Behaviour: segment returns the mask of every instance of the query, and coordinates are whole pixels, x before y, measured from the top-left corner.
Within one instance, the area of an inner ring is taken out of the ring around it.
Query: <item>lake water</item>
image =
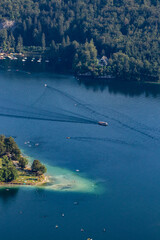
[[[0,71],[0,114],[7,115],[16,115],[16,118],[0,116],[0,133],[9,136],[13,136],[23,151],[34,159],[39,159],[49,166],[50,170],[59,171],[59,175],[78,176],[86,187],[72,191],[65,189],[59,191],[31,188],[15,188],[8,191],[0,189],[0,224],[1,238],[6,240],[13,239],[34,240],[38,239],[57,240],[85,240],[89,238],[96,240],[151,240],[158,240],[160,235],[160,102],[160,85],[140,85],[136,83],[129,84],[125,83],[110,83],[99,85],[95,83],[78,81],[70,75],[59,75],[48,73],[30,73],[11,71]],[[103,127],[98,125],[96,121],[108,121],[109,127]],[[44,120],[34,120],[37,116]],[[53,121],[45,121],[49,118]],[[25,118],[18,118],[23,115]],[[43,84],[47,84],[46,89]],[[55,225],[60,226],[55,229]],[[83,227],[84,232],[80,232]]]

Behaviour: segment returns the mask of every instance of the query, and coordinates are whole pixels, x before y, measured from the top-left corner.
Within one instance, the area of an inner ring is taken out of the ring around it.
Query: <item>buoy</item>
[[[56,225],[55,224],[55,228],[58,228],[60,226]]]
[[[62,213],[62,217],[64,217],[64,213]]]
[[[84,232],[84,230],[85,229],[81,228],[81,232]]]
[[[43,85],[46,87],[47,87],[47,84]]]

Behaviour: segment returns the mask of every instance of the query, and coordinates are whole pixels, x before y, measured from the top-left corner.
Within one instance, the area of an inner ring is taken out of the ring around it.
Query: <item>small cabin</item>
[[[103,66],[107,66],[108,64],[108,58],[106,56],[102,56],[101,60],[100,58],[99,61],[99,65]]]

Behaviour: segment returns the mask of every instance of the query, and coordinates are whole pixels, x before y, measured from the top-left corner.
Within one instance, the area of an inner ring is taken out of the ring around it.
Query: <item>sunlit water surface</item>
[[[73,189],[62,187],[56,191],[27,187],[13,188],[8,191],[4,188],[0,192],[0,222],[1,238],[7,240],[11,239],[24,240],[32,239],[79,240],[85,240],[90,237],[94,240],[142,240],[159,239],[160,233],[160,139],[160,115],[159,111],[160,89],[158,85],[139,85],[135,83],[130,84],[122,83],[110,83],[99,85],[88,82],[84,83],[76,80],[71,75],[58,75],[46,73],[39,73],[12,72],[0,71],[0,133],[9,136],[13,136],[25,154],[35,159],[39,159],[47,165],[49,174],[58,176],[57,183],[65,181],[77,181],[77,185]],[[109,127],[103,127],[98,125],[96,121],[108,121]],[[17,118],[8,117],[14,114]],[[44,118],[40,120],[31,118]],[[47,84],[46,89],[43,84]],[[44,120],[49,118],[51,121]],[[60,227],[55,228],[56,224]]]

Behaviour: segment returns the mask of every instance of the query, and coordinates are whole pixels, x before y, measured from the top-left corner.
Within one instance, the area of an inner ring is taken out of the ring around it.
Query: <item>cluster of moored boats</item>
[[[4,60],[8,58],[11,60],[17,60],[18,58],[16,57],[21,55],[17,53],[2,53],[4,52],[0,53],[0,60]]]
[[[4,60],[8,58],[8,59],[13,60],[18,60],[18,59],[22,61],[23,62],[29,61],[34,62],[41,63],[43,61],[47,63],[49,63],[49,60],[47,59],[42,59],[41,57],[37,58],[33,57],[30,59],[29,57],[29,59],[26,57],[21,53],[6,53],[2,52],[1,54],[0,52],[0,60]]]
[[[30,61],[33,62],[41,63],[43,60],[41,57],[37,59],[33,57]],[[26,62],[27,61],[27,57],[24,57],[22,60],[22,62]],[[49,60],[47,59],[45,59],[44,62],[49,63]]]

